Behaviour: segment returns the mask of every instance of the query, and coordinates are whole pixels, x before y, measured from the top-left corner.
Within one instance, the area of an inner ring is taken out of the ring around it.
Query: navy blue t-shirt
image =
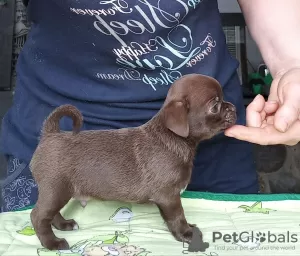
[[[113,129],[140,125],[149,120],[161,107],[171,84],[181,76],[190,73],[199,73],[215,77],[224,88],[225,98],[235,104],[239,110],[239,123],[244,123],[244,112],[239,81],[236,71],[238,64],[237,60],[233,59],[227,49],[216,0],[30,0],[28,8],[29,17],[32,22],[32,28],[17,63],[17,84],[13,105],[3,120],[1,139],[1,148],[3,153],[29,162],[38,142],[43,121],[52,110],[59,105],[68,103],[77,106],[84,115],[84,129]],[[207,190],[220,180],[220,190],[225,190],[229,180],[237,174],[223,173],[223,169],[229,170],[234,161],[241,159],[249,166],[251,160],[249,147],[233,140],[220,137],[203,144],[203,151],[197,159],[201,162],[195,164],[195,168],[215,171],[201,178],[200,171],[196,171],[194,180],[200,179],[207,183]],[[245,156],[236,156],[224,153],[225,147],[235,144],[236,151],[244,151]],[[255,170],[241,165],[241,173],[253,180]],[[72,130],[72,123],[66,118],[60,123],[63,130]],[[217,161],[213,164],[206,163],[217,156],[222,167],[216,167]],[[242,182],[244,177],[238,178]],[[244,159],[249,157],[249,162]]]

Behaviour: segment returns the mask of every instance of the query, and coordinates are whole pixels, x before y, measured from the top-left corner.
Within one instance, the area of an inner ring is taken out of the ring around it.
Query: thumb
[[[284,100],[283,103],[276,112],[274,119],[274,125],[276,129],[282,132],[283,132],[287,131],[292,124],[297,120],[298,120],[300,111],[300,106],[299,102],[300,98],[297,94],[296,92],[292,93],[292,89],[288,92],[287,90],[284,96]]]
[[[274,134],[272,133],[268,133],[263,129],[255,127],[247,127],[239,125],[235,125],[225,131],[225,135],[229,137],[233,137],[236,139],[244,141],[248,141],[248,142],[262,145],[266,145],[273,144],[274,142]]]

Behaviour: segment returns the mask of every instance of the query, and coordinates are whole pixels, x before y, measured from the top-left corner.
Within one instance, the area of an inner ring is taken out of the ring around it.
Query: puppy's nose
[[[229,111],[235,112],[236,110],[235,106],[234,105],[230,105],[229,106],[228,105],[226,109],[227,113]]]

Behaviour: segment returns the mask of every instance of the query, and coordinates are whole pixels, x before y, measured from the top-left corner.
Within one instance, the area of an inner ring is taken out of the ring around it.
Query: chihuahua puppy
[[[69,248],[68,242],[64,239],[56,237],[51,226],[63,231],[78,229],[77,223],[73,220],[65,220],[60,211],[72,197],[79,200],[92,198],[102,200],[122,201],[136,203],[150,203],[156,205],[169,230],[176,240],[188,243],[192,240],[194,226],[187,222],[181,202],[181,193],[187,186],[190,180],[197,146],[201,141],[209,139],[236,123],[236,110],[233,104],[223,101],[223,94],[220,84],[213,78],[197,74],[190,74],[182,77],[172,84],[163,105],[156,115],[148,122],[138,127],[113,130],[98,130],[80,131],[83,122],[83,118],[79,110],[71,105],[63,105],[55,109],[46,120],[43,126],[40,142],[34,154],[30,163],[32,174],[38,186],[39,194],[37,203],[31,213],[32,224],[42,245],[49,250],[61,250]],[[65,116],[71,117],[73,121],[73,131],[60,131],[59,120]]]

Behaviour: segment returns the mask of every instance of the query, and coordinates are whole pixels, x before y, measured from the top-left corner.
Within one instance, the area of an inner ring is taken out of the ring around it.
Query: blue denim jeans
[[[37,202],[38,192],[37,186],[33,178],[28,164],[23,162],[16,158],[12,157],[8,157],[6,178],[1,183],[1,195],[2,199],[1,208],[1,212],[5,212],[18,210],[18,209],[33,205]]]

